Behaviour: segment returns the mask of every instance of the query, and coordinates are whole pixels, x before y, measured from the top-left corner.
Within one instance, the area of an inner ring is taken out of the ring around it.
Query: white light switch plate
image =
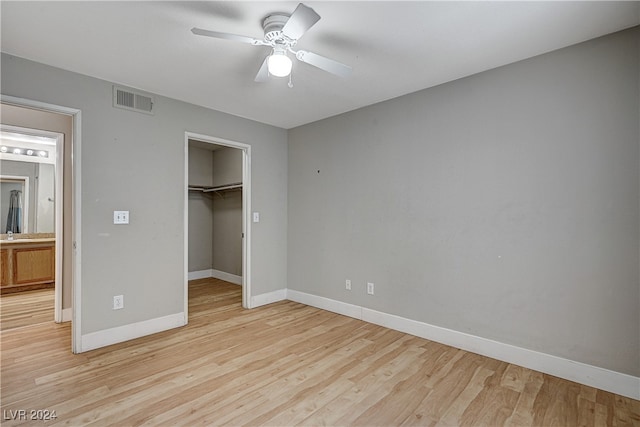
[[[260,213],[258,212],[253,212],[253,222],[255,223],[259,223],[260,221]]]
[[[129,211],[114,211],[113,223],[116,224],[129,224]]]

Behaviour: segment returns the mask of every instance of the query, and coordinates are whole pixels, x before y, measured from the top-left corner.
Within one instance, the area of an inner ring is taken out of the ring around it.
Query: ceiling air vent
[[[154,102],[152,97],[131,91],[117,86],[113,86],[113,106],[119,108],[140,112],[148,114],[153,114],[153,110]]]

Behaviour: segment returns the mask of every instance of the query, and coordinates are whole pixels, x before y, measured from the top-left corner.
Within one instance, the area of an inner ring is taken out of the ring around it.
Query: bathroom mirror
[[[0,137],[0,234],[5,234],[11,230],[14,234],[55,233],[56,221],[56,153],[57,137],[37,135],[18,132],[14,129],[8,130],[3,126]]]
[[[10,231],[14,233],[25,233],[29,232],[29,227],[28,204],[25,206],[24,199],[29,200],[29,177],[0,175],[0,232],[4,234]]]
[[[54,165],[8,161],[0,160],[2,172],[0,176],[0,229],[3,234],[10,230],[16,234],[23,233],[55,233],[55,170]],[[16,171],[20,174],[6,175],[7,171]]]

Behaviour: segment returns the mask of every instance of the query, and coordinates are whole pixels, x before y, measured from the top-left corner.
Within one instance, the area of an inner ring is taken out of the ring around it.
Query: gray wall
[[[215,237],[213,243],[213,268],[217,270],[240,276],[242,276],[242,191],[229,191],[213,196],[213,228]],[[215,186],[231,184],[242,182],[242,151],[234,148],[223,148],[213,152],[213,181]]]
[[[188,199],[189,208],[188,231],[188,272],[207,270],[214,268],[212,263],[213,257],[213,198],[201,192],[189,192]],[[189,146],[189,185],[213,186],[213,160],[212,151],[196,147]]]
[[[183,289],[184,273],[184,135],[189,131],[252,144],[253,207],[264,212],[264,220],[253,227],[251,260],[253,294],[260,294],[283,288],[286,284],[287,186],[287,133],[281,129],[159,96],[155,100],[155,116],[113,108],[111,83],[4,54],[1,63],[2,94],[41,101],[82,110],[82,151],[80,156],[82,193],[82,237],[78,244],[82,254],[82,334],[93,332],[182,312],[184,305]],[[113,210],[130,210],[130,224],[125,226],[112,225]],[[116,311],[111,310],[112,296],[124,294],[126,308]]]
[[[51,233],[55,232],[55,166],[47,163],[38,163],[38,168],[37,197],[36,228],[35,232],[40,233]]]
[[[242,183],[242,150],[229,147],[217,149],[213,152],[213,186],[219,186],[238,183]]]
[[[199,186],[213,186],[213,154],[211,150],[207,150],[203,148],[200,148],[194,145],[193,141],[189,141],[189,184]]]
[[[640,375],[640,266],[639,33],[637,28],[547,54],[291,130],[289,134],[289,193],[288,288],[338,300],[633,375]],[[375,282],[375,296],[366,296],[366,281]],[[353,291],[345,291],[344,279],[353,280]]]

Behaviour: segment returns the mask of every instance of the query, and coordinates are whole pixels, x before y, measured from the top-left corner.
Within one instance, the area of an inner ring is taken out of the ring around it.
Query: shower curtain
[[[5,232],[22,233],[22,192],[18,190],[11,190],[10,193],[10,198],[6,229]]]

